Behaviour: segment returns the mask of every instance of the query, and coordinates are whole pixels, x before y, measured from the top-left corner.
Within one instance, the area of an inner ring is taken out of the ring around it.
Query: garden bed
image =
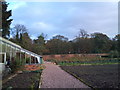
[[[43,69],[45,68],[44,65],[36,64],[32,64],[30,65],[26,65],[21,68],[20,68],[14,73],[11,73],[6,77],[1,78],[3,79],[3,84],[2,85],[3,89],[12,88],[30,88],[34,89],[35,88],[39,88],[39,83],[41,74]],[[14,77],[12,77],[12,75],[13,74]],[[14,76],[15,73],[17,75]],[[11,77],[13,78],[9,79]]]
[[[82,58],[82,59],[75,57],[77,58],[73,58],[64,60],[48,60],[46,61],[55,62],[57,64],[63,66],[61,65],[65,66],[78,65],[85,65],[83,64],[87,65],[85,64],[90,65],[98,65],[111,64],[120,64],[120,58]]]
[[[21,72],[23,73],[19,73],[13,78],[4,83],[2,86],[3,89],[12,88],[39,88],[39,84],[41,72],[37,73],[38,72]]]
[[[78,79],[85,83],[86,84],[92,87],[93,88],[118,88],[120,85],[120,83],[118,79],[119,74],[118,71],[118,64],[114,64],[112,65],[87,65],[71,66],[60,66],[62,69],[68,72],[74,76]]]

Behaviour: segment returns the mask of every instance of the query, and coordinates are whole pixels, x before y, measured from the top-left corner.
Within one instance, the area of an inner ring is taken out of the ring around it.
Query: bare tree
[[[83,29],[80,29],[79,33],[77,37],[80,38],[87,38],[89,35],[86,33],[88,32]]]
[[[14,37],[18,37],[19,39],[21,33],[21,35],[22,35],[27,32],[27,29],[24,25],[20,24],[16,24],[14,28],[12,30],[12,34]]]

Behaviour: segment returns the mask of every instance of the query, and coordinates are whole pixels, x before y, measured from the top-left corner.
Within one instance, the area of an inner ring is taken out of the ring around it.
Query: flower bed
[[[35,71],[39,70],[44,69],[44,66],[39,64],[33,64],[31,65],[25,65],[24,67],[24,71]]]

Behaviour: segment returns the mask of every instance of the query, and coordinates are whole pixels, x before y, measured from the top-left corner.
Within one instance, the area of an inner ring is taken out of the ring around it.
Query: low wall
[[[107,54],[61,54],[57,55],[43,55],[43,60],[57,59],[69,58],[76,57],[89,57],[87,58],[92,57],[99,57],[109,55]]]

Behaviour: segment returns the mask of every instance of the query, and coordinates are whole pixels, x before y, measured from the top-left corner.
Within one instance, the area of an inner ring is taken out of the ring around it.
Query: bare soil
[[[24,72],[22,73],[17,74],[14,78],[13,78],[9,80],[2,85],[2,89],[13,88],[38,88],[39,87],[39,83],[40,73],[32,72]]]
[[[118,64],[114,64],[112,65],[83,65],[79,66],[81,65],[77,66],[60,66],[62,69],[66,71],[72,73],[70,74],[74,75],[81,80],[85,81],[83,82],[86,83],[94,88],[120,88],[119,85],[120,87],[119,74],[120,74],[119,71],[119,66]]]

